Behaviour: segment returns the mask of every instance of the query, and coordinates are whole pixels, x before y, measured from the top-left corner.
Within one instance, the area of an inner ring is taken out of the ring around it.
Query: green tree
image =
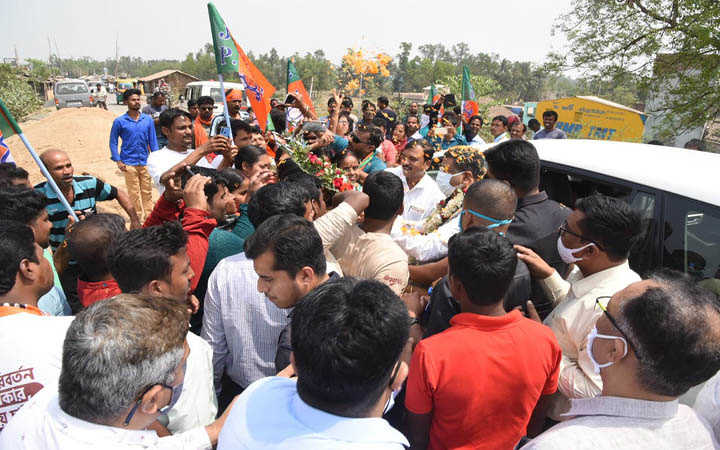
[[[557,19],[557,29],[566,35],[569,42],[566,54],[552,54],[552,69],[575,68],[587,76],[598,76],[610,83],[625,79],[631,74],[635,76],[640,93],[649,88],[659,93],[657,105],[652,112],[666,116],[663,125],[667,133],[681,131],[700,126],[717,117],[720,112],[720,91],[717,84],[720,79],[720,35],[717,30],[720,19],[720,2],[712,0],[574,0],[569,12]]]
[[[42,102],[36,93],[27,81],[23,79],[23,75],[20,70],[7,64],[0,64],[0,97],[8,108],[17,121],[23,121],[28,115],[37,110],[42,106]]]

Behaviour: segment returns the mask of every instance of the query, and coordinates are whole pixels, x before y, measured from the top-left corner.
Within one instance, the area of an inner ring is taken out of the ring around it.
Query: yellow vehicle
[[[542,123],[542,114],[549,109],[558,112],[558,119],[556,127],[566,132],[569,138],[634,142],[641,142],[644,131],[646,116],[643,112],[593,96],[578,96],[537,102],[535,108],[525,108],[531,117],[526,117],[526,121],[533,116]]]
[[[128,89],[133,88],[135,82],[138,86],[141,92],[141,95],[144,95],[142,83],[138,82],[138,79],[133,79],[128,78],[124,79],[117,79],[116,84],[116,104],[124,104],[123,96],[124,92]]]

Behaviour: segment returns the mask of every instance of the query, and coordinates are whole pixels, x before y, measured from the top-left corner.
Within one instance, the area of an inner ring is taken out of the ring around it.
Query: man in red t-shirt
[[[551,329],[524,317],[519,309],[507,314],[503,307],[503,297],[514,275],[517,262],[516,252],[506,238],[491,230],[472,228],[452,237],[449,242],[449,284],[453,297],[461,304],[461,313],[451,318],[451,327],[443,332],[421,341],[414,350],[407,383],[406,403],[412,448],[512,449],[525,434],[532,417],[534,423],[544,420],[543,408],[536,408],[542,397],[553,394],[557,389],[561,351]]]

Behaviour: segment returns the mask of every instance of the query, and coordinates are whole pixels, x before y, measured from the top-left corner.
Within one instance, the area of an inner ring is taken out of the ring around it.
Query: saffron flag
[[[208,2],[208,10],[210,19],[216,63],[218,73],[237,73],[245,88],[245,92],[256,115],[260,127],[264,130],[267,125],[270,108],[270,100],[276,90],[249,59],[232,35],[213,4]]]
[[[475,100],[475,93],[470,81],[470,73],[468,67],[463,65],[462,92],[462,112],[466,122],[469,122],[471,117],[479,113],[479,106]]]
[[[303,102],[314,115],[315,113],[314,106],[310,97],[291,59],[288,59],[287,68],[287,91],[288,95],[293,95],[301,98]]]
[[[14,163],[14,159],[13,159],[8,146],[4,141],[4,137],[9,137],[15,134],[20,134],[21,130],[2,100],[0,100],[0,163]]]
[[[239,56],[239,65],[238,74],[245,87],[245,91],[258,121],[260,128],[266,130],[270,109],[270,101],[276,89],[264,76],[260,71],[249,59],[241,47],[234,40]]]

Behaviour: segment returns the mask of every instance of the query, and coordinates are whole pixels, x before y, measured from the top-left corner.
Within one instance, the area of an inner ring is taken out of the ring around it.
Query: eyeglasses
[[[603,247],[597,242],[596,241],[583,236],[570,230],[566,221],[559,227],[560,236],[561,234],[561,237],[563,233],[567,233],[576,237],[577,237],[582,240],[595,244],[599,249],[604,251]]]
[[[617,322],[607,310],[607,305],[612,297],[610,296],[603,296],[596,298],[596,306],[600,308],[606,316],[611,323],[625,339],[629,345],[633,350],[636,356],[639,358],[639,356],[634,345],[627,335],[619,326]],[[604,306],[601,300],[605,301]]]

